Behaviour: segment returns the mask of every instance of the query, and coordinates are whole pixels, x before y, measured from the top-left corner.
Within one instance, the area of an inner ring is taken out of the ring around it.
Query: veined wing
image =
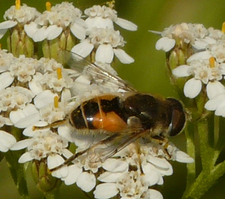
[[[92,163],[103,162],[107,159],[111,157],[126,147],[130,144],[134,142],[139,138],[143,136],[146,132],[147,131],[139,131],[141,132],[129,133],[125,134],[115,133],[112,135],[108,136],[102,140],[94,144],[89,148],[83,151],[74,154],[69,158],[62,164],[57,167],[54,168],[50,171],[54,171],[58,169],[59,169],[65,165],[69,164],[72,161],[78,158],[83,155]]]
[[[65,59],[70,68],[81,73],[81,75],[87,76],[92,84],[101,85],[107,84],[109,87],[110,85],[113,87],[115,86],[124,91],[130,91],[137,92],[134,88],[129,85],[123,80],[119,77],[111,73],[97,65],[93,63],[79,55],[69,51],[65,51]]]

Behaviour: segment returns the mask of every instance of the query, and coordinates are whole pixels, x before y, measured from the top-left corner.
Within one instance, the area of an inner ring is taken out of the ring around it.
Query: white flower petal
[[[61,158],[63,157],[57,154],[51,154],[53,155],[49,155],[47,159],[47,164],[49,169],[52,169],[64,163],[65,162],[63,158]]]
[[[16,127],[20,128],[24,128],[29,126],[33,124],[38,121],[40,117],[39,114],[38,110],[36,108],[33,104],[28,104],[23,110],[19,109],[16,111],[11,111],[10,114],[10,119],[14,125]]]
[[[70,29],[74,36],[81,40],[85,39],[86,29],[82,26],[79,24],[75,23],[71,25],[70,28]]]
[[[148,186],[151,186],[157,184],[159,181],[161,176],[159,172],[152,164],[146,163],[147,164],[142,164],[142,168],[145,175],[146,182],[148,182]]]
[[[79,176],[82,172],[82,168],[81,168],[76,165],[72,165],[68,166],[68,175],[64,178],[61,179],[65,182],[66,185],[69,185],[74,184],[77,180]]]
[[[111,63],[113,59],[114,55],[113,49],[111,45],[109,44],[101,44],[103,45],[99,45],[99,47],[98,47],[96,52],[95,59],[97,62],[106,63]]]
[[[170,169],[170,165],[171,166],[165,159],[152,156],[148,156],[147,158],[148,162],[149,162],[158,167],[162,169],[166,169],[164,170]]]
[[[32,92],[36,95],[37,95],[43,91],[43,89],[41,85],[42,84],[38,84],[34,79],[29,82],[29,87]]]
[[[194,161],[194,159],[192,158],[187,154],[181,151],[177,151],[176,153],[176,157],[175,158],[177,162],[186,163],[193,163]]]
[[[149,189],[151,190],[148,190],[150,198],[148,199],[163,199],[163,198],[162,194],[158,191],[153,189]]]
[[[194,54],[187,59],[187,62],[190,62],[196,60],[208,59],[212,56],[209,51],[202,51],[204,52],[199,52]]]
[[[34,33],[32,37],[35,42],[39,42],[42,41],[47,38],[47,34],[46,27],[43,27],[41,28],[34,32]]]
[[[31,146],[29,145],[33,142],[32,141],[31,139],[24,139],[26,140],[22,140],[14,144],[10,149],[13,150],[18,150],[26,148],[29,146]]]
[[[12,84],[13,80],[14,82],[14,78],[15,77],[11,76],[10,72],[5,72],[1,74],[0,77],[0,91]]]
[[[193,78],[189,80],[185,83],[184,88],[184,92],[185,96],[190,98],[194,98],[200,93],[202,86],[202,85],[201,81]]]
[[[104,182],[116,182],[118,178],[119,179],[120,178],[125,174],[121,172],[105,172],[99,176],[98,179],[99,181]]]
[[[82,42],[74,46],[71,50],[73,52],[83,57],[86,57],[90,54],[94,47],[94,45],[87,40],[83,40]]]
[[[0,151],[3,152],[7,152],[11,146],[15,144],[16,142],[16,140],[14,136],[4,131],[0,130]]]
[[[102,166],[105,170],[113,172],[123,172],[127,170],[128,170],[128,163],[125,161],[124,161],[117,159],[112,158],[108,158],[103,164]]]
[[[206,85],[207,95],[210,100],[211,99],[216,96],[225,92],[224,86],[219,82],[217,81],[213,82],[208,82],[207,87]]]
[[[221,93],[223,94],[218,95],[206,102],[205,107],[206,109],[212,111],[216,110],[219,105],[223,102],[225,102],[225,93]]]
[[[53,104],[54,100],[54,97],[58,95],[53,93],[49,90],[46,90],[44,91],[39,94],[34,98],[34,102],[35,106],[39,109],[51,103]]]
[[[163,37],[161,38],[157,41],[155,46],[157,50],[162,50],[166,52],[167,52],[173,48],[175,44],[175,40],[173,39],[171,39],[167,37]]]
[[[30,22],[32,23],[26,24],[24,25],[24,29],[27,35],[32,38],[34,34],[38,29],[38,24],[34,22]]]
[[[63,27],[59,27],[55,25],[53,25],[49,26],[46,30],[47,34],[47,40],[52,40],[58,37],[61,33],[63,29],[61,28]]]
[[[0,25],[0,29],[8,29],[13,27],[18,24],[16,23],[18,22],[9,20],[7,21],[1,22]]]
[[[20,163],[24,163],[30,161],[34,159],[29,152],[24,153],[19,159],[18,162]]]
[[[190,66],[186,65],[181,65],[176,68],[172,70],[173,75],[175,75],[177,77],[186,77],[190,75],[188,72],[188,71],[190,68]]]
[[[99,184],[96,188],[94,192],[94,194],[95,198],[102,199],[111,198],[117,195],[118,193],[119,192],[115,183],[101,183],[103,184]]]
[[[77,186],[81,188],[83,191],[88,192],[90,191],[95,187],[96,183],[96,179],[94,175],[90,173],[86,172],[84,172],[80,174],[78,179],[77,180]]]
[[[114,49],[114,52],[116,56],[121,62],[125,64],[129,64],[134,62],[134,59],[125,52],[124,50],[120,49]]]
[[[216,107],[215,115],[219,116],[223,116],[224,118],[225,112],[225,101],[223,101],[223,102],[219,104],[217,108]]]
[[[54,171],[52,171],[51,175],[57,178],[61,178],[61,179],[66,177],[67,175],[68,177],[69,171],[67,166],[64,166]]]
[[[116,21],[115,22],[115,23],[125,29],[132,31],[136,31],[137,29],[137,25],[127,20],[117,17]]]

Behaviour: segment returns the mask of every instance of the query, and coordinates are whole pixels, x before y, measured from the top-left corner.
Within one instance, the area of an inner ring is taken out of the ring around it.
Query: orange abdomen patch
[[[127,128],[127,124],[125,123],[121,117],[120,117],[114,112],[113,111],[105,113],[106,112],[100,111],[94,116],[92,124],[96,129],[100,129],[105,130],[111,132],[119,132],[123,131]]]

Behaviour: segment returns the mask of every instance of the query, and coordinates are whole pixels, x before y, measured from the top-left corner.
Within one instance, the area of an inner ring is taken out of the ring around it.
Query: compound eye
[[[184,127],[186,119],[185,113],[182,105],[179,101],[171,98],[166,99],[168,100],[171,106],[171,122],[169,127],[169,131],[168,132],[169,136],[173,136],[177,135],[181,132]]]
[[[169,136],[174,136],[179,134],[182,130],[185,124],[185,115],[183,111],[175,110],[173,110],[172,119],[170,126]]]

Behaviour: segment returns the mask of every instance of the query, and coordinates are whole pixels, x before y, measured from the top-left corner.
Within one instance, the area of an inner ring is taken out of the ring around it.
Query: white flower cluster
[[[53,169],[62,164],[73,155],[67,147],[74,142],[77,147],[76,152],[82,154],[70,163],[52,172],[52,175],[63,180],[68,185],[75,183],[83,190],[87,192],[94,190],[95,198],[110,198],[119,194],[121,198],[131,197],[138,198],[162,198],[161,193],[151,188],[155,184],[163,185],[163,176],[173,174],[172,165],[166,160],[172,160],[188,163],[194,161],[188,155],[182,152],[169,142],[167,148],[157,142],[153,142],[148,138],[140,139],[140,144],[132,143],[111,157],[106,158],[102,161],[94,161],[101,157],[102,151],[110,151],[113,146],[102,143],[102,145],[91,148],[100,141],[107,138],[107,134],[95,134],[81,133],[71,126],[66,119],[71,110],[87,97],[99,95],[102,92],[118,92],[119,87],[110,87],[107,89],[99,89],[99,84],[91,82],[84,74],[78,76],[76,70],[65,69],[58,63],[51,59],[42,58],[38,60],[30,58],[25,58],[22,54],[18,59],[1,49],[0,54],[2,66],[0,77],[1,85],[5,85],[1,88],[0,104],[1,118],[3,125],[12,126],[23,129],[23,135],[28,138],[17,142],[13,136],[5,131],[0,131],[1,135],[0,150],[4,152],[9,149],[14,150],[27,149],[25,153],[19,158],[19,162],[23,163],[34,160],[45,160],[49,169]],[[74,95],[74,91],[79,90],[82,83],[85,88],[78,95]],[[55,122],[59,125],[52,128],[49,126]],[[5,78],[11,80],[4,84]],[[111,190],[107,193],[105,189]],[[62,123],[56,121],[62,121]]]
[[[42,58],[38,60],[21,55],[17,58],[3,50],[0,50],[0,124],[3,130],[0,131],[0,151],[5,152],[10,149],[14,150],[27,149],[19,159],[20,164],[35,160],[45,162],[49,170],[53,170],[52,175],[63,180],[68,185],[75,183],[86,192],[93,191],[95,198],[110,198],[116,196],[123,198],[141,198],[162,199],[162,194],[151,187],[163,184],[163,176],[172,175],[173,171],[168,160],[188,163],[194,160],[170,143],[165,146],[147,136],[129,144],[123,148],[117,150],[117,145],[112,142],[104,143],[104,140],[110,138],[109,134],[99,133],[92,133],[87,129],[81,132],[73,127],[68,120],[71,111],[83,101],[99,94],[124,92],[123,87],[118,86],[106,79],[101,79],[105,71],[98,73],[97,68],[90,73],[91,68],[88,64],[82,73],[69,69],[64,69],[62,65],[51,59]],[[88,17],[84,22],[81,18],[81,11],[73,7],[71,3],[66,2],[50,8],[41,15],[33,11],[35,16],[19,23],[24,24],[25,31],[34,41],[51,40],[58,37],[65,29],[71,31],[77,38],[81,39],[81,43],[72,48],[75,53],[86,56],[94,52],[95,60],[99,66],[110,72],[113,78],[116,73],[110,65],[115,55],[124,63],[130,63],[135,61],[121,49],[125,43],[119,32],[114,29],[114,22],[123,28],[133,31],[137,29],[136,25],[124,19],[118,18],[115,10],[105,6],[95,6],[84,11]],[[5,131],[8,127],[21,129],[26,139],[17,141],[10,133]],[[75,155],[69,149],[70,144],[75,144],[77,157],[70,162],[65,161]],[[18,5],[11,8],[17,14],[27,7]],[[5,26],[8,22],[2,22],[0,26],[3,32],[11,26]],[[6,17],[10,22],[17,21],[10,17]],[[113,151],[117,152],[113,156],[109,153]]]
[[[20,6],[20,4],[18,4],[11,7],[5,12],[4,17],[5,21],[1,23],[0,24],[0,39],[1,39],[9,28],[12,28],[18,24],[18,23],[23,25],[25,26],[36,19],[38,17],[41,15],[36,9],[28,6],[24,4],[23,6]]]
[[[17,6],[13,6],[7,11],[5,13],[4,17],[7,21],[0,23],[0,38],[5,34],[8,29],[13,27],[19,23],[24,26],[24,30],[29,37],[33,39],[34,42],[38,42],[46,40],[50,41],[60,36],[64,31],[66,36],[71,32],[75,37],[80,40],[80,43],[76,45],[72,48],[72,51],[86,58],[90,53],[96,53],[94,61],[105,64],[105,63],[109,64],[113,61],[114,55],[123,63],[128,64],[134,62],[134,59],[128,55],[125,51],[121,49],[125,43],[119,31],[114,30],[113,22],[114,22],[123,28],[133,31],[137,30],[137,26],[130,21],[117,17],[117,12],[111,8],[106,6],[100,6],[96,5],[84,11],[86,20],[81,19],[83,13],[79,9],[74,7],[70,2],[63,2],[54,6],[46,6],[47,10],[40,14],[35,8],[31,8],[25,5],[20,6],[19,2]]]
[[[182,24],[173,25],[161,32],[152,31],[153,33],[157,33],[161,35],[162,37],[157,41],[156,45],[156,49],[158,50],[162,50],[166,52],[170,51],[175,45],[176,44],[176,40],[180,39],[187,44],[189,44],[194,48],[198,50],[203,50],[210,44],[216,43],[219,38],[220,40],[223,36],[223,34],[221,30],[216,30],[211,27],[207,29],[201,24],[196,24],[180,23]]]
[[[172,70],[173,75],[178,78],[183,77],[189,77],[186,82],[184,86],[184,93],[186,97],[193,98],[197,97],[201,91],[206,92],[208,99],[209,99],[205,106],[206,110],[215,111],[215,115],[221,116],[225,117],[225,88],[224,84],[225,70],[225,46],[224,33],[220,30],[218,30],[211,28],[206,29],[203,25],[199,24],[189,24],[183,23],[170,27],[160,34],[164,36],[156,42],[156,48],[166,51],[171,51],[176,44],[175,40],[178,38],[188,44],[190,44],[193,52],[193,54],[187,59],[186,64],[178,66],[178,67]]]
[[[63,2],[52,7],[48,10],[44,11],[42,15],[41,15],[33,22],[29,24],[26,28],[27,33],[35,42],[39,42],[45,40],[43,39],[52,40],[58,37],[61,33],[67,29],[69,29],[73,34],[73,35],[79,39],[84,39],[85,37],[85,31],[86,31],[84,22],[81,18],[82,13],[79,9],[74,7],[71,3],[67,2]]]
[[[75,45],[72,49],[72,51],[84,57],[88,56],[91,53],[96,51],[95,57],[95,61],[103,63],[107,63],[109,64],[113,61],[114,55],[123,63],[128,64],[134,62],[133,58],[129,56],[126,52],[118,47],[123,47],[124,43],[125,43],[119,31],[115,31],[113,23],[114,22],[123,28],[133,31],[137,30],[137,26],[131,22],[117,17],[117,12],[111,8],[104,6],[100,6],[96,5],[84,11],[87,16],[85,22],[87,26],[86,38],[82,40],[80,44]]]

